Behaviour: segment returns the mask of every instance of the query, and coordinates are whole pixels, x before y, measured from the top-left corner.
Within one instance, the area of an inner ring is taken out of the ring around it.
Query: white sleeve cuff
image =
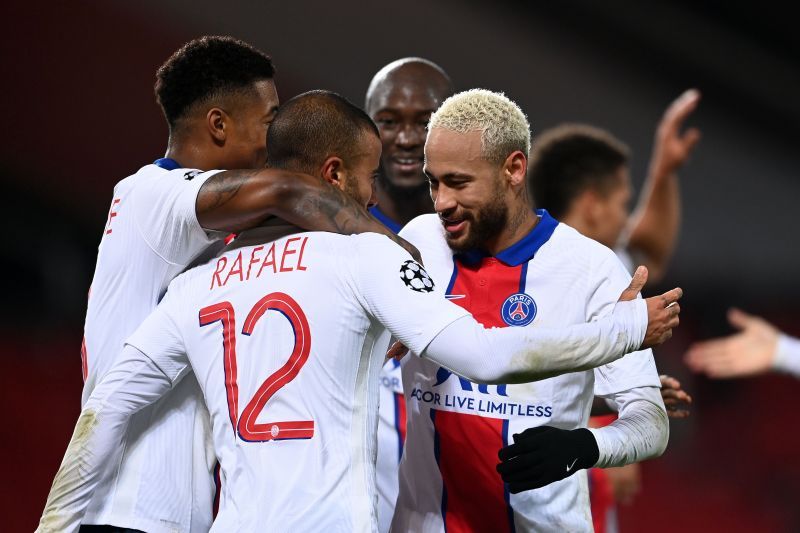
[[[794,338],[784,334],[780,334],[776,347],[776,351],[773,363],[773,368],[780,371],[793,375],[800,378],[800,339]]]

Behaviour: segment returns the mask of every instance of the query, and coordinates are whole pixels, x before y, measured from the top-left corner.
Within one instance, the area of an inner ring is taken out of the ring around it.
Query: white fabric
[[[578,324],[562,328],[494,328],[487,330],[479,330],[472,327],[472,317],[465,317],[455,322],[436,337],[422,354],[423,358],[431,360],[473,382],[489,384],[527,383],[566,373],[598,368],[595,372],[620,373],[619,368],[610,364],[625,354],[636,350],[643,341],[647,323],[647,308],[643,299],[617,303],[614,314],[591,323]],[[606,386],[625,376],[607,377],[601,373],[600,378]],[[610,369],[597,367],[602,364]]]
[[[117,359],[127,338],[156,306],[170,282],[219,235],[207,235],[197,221],[195,207],[198,192],[203,183],[218,171],[203,172],[189,169],[166,170],[155,165],[146,165],[135,174],[119,182],[115,187],[108,223],[103,233],[90,293],[84,330],[87,374],[81,403],[86,402],[96,386]],[[181,531],[201,532],[208,529],[211,519],[214,488],[211,472],[214,458],[207,455],[208,416],[199,399],[199,390],[193,377],[189,377],[160,402],[138,413],[130,422],[118,461],[95,493],[84,520],[84,524],[111,524],[155,533]]]
[[[496,516],[492,530],[509,530],[511,520],[516,531],[591,531],[591,522],[586,471],[538,490],[508,495],[494,469],[499,448],[508,443],[511,435],[542,424],[568,429],[586,427],[594,392],[607,395],[640,387],[660,387],[650,349],[629,354],[594,371],[575,372],[525,385],[480,385],[459,377],[429,360],[405,357],[402,370],[407,402],[407,441],[400,469],[400,491],[392,527],[393,531],[444,532],[444,517],[459,518],[453,513],[479,509],[481,516]],[[535,300],[537,311],[535,321],[524,327],[510,327],[500,331],[549,329],[592,322],[610,313],[631,278],[611,251],[560,223],[527,265],[523,291]],[[445,241],[441,224],[434,214],[416,218],[400,233],[420,250],[428,270],[435,279],[451,279],[454,267],[452,254]],[[496,294],[490,292],[480,298],[471,295],[470,301],[485,311],[494,297],[502,302],[508,293]],[[490,498],[476,500],[491,484],[498,492]],[[484,471],[485,475],[471,485],[463,481]],[[447,476],[459,477],[456,485],[447,486]],[[453,291],[454,302],[466,300]],[[491,287],[495,281],[490,276],[485,282]]]
[[[800,339],[794,338],[784,334],[780,334],[777,345],[773,367],[777,370],[788,373],[796,377],[800,377]]]
[[[107,470],[118,461],[123,448],[123,438],[131,415],[164,395],[172,386],[172,382],[150,359],[134,348],[126,346],[111,369],[104,377],[84,406],[69,446],[55,479],[37,533],[79,531],[82,514],[102,475],[107,475]],[[66,509],[73,512],[62,512]]]
[[[377,417],[377,379],[389,340],[377,318],[388,327],[390,333],[417,353],[426,354],[431,341],[449,328],[486,346],[486,338],[506,342],[516,333],[516,344],[537,346],[537,339],[524,329],[487,331],[484,339],[475,333],[484,329],[473,320],[466,320],[466,311],[442,299],[439,293],[409,288],[405,274],[412,262],[406,252],[385,237],[372,234],[350,237],[321,233],[286,235],[288,228],[263,228],[245,235],[219,258],[175,278],[164,300],[126,342],[148,356],[170,382],[196,375],[211,415],[215,452],[221,463],[222,489],[220,511],[211,531],[253,531],[268,523],[273,531],[371,531],[377,529],[375,478],[375,437]],[[41,523],[76,523],[84,502],[62,475],[52,488],[49,508]],[[105,454],[74,441],[63,464],[80,463],[83,456],[99,458]],[[103,462],[93,462],[81,469],[84,492],[90,491]],[[86,406],[111,404],[105,394],[117,388],[104,381]],[[128,397],[138,392],[126,389],[114,411],[133,411],[141,405]],[[299,435],[283,421],[314,422],[310,433]],[[453,359],[462,346],[432,349],[440,357]],[[122,424],[98,421],[96,432],[121,431]],[[282,236],[272,243],[246,246],[257,233],[263,242]],[[111,377],[137,372],[128,367],[112,371]],[[119,438],[102,436],[87,441],[113,443]],[[587,330],[590,339],[601,327],[600,322]],[[537,359],[536,372],[551,371]],[[462,361],[459,370],[466,372],[470,361]],[[143,391],[149,402],[154,399],[151,391]],[[307,353],[307,358],[286,355]],[[151,366],[141,366],[150,376]],[[256,396],[265,403],[254,404]],[[274,384],[264,389],[265,380]]]
[[[601,428],[589,428],[596,438],[600,456],[595,466],[602,468],[622,466],[662,455],[667,445],[669,436],[668,418],[659,387],[638,387],[633,389],[614,393],[608,398],[618,412],[618,418],[612,423]]]
[[[398,493],[398,472],[400,460],[402,454],[405,431],[405,414],[406,406],[403,394],[401,366],[398,361],[391,359],[386,362],[381,371],[379,381],[380,396],[377,441],[376,483],[378,494],[378,532],[385,533],[389,531]]]
[[[149,356],[170,381],[186,376],[191,367],[200,384],[211,415],[215,451],[221,465],[222,489],[220,511],[211,531],[257,531],[267,524],[272,531],[372,531],[377,528],[375,481],[375,437],[377,418],[377,380],[389,340],[374,315],[380,315],[397,337],[420,352],[443,327],[467,313],[441,300],[434,293],[410,290],[401,278],[401,268],[411,257],[387,238],[373,234],[351,237],[322,233],[290,235],[269,244],[240,247],[256,233],[266,242],[288,228],[265,228],[243,235],[238,245],[226,251],[220,258],[178,277],[157,309],[127,342]],[[243,433],[249,407],[264,382],[286,364],[297,342],[309,350],[305,363],[292,363],[297,375],[276,383],[265,405],[252,409],[251,432],[265,430],[255,437]],[[62,486],[52,490],[63,499],[43,521],[68,520],[63,517],[82,512]],[[236,357],[225,359],[222,319],[215,320],[208,307],[229,301],[230,311],[222,313],[230,323],[228,353]],[[291,428],[279,427],[282,421],[313,421],[313,434],[295,438]],[[297,302],[275,312],[261,300],[270,293],[279,302]],[[252,313],[264,312],[256,322],[246,319]],[[242,419],[235,434],[231,418]],[[236,362],[236,380],[232,376],[231,359]],[[238,394],[227,395],[235,381]]]

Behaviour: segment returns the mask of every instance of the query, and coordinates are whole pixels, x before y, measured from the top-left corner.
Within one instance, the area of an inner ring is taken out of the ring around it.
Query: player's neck
[[[509,210],[508,222],[495,238],[490,240],[486,244],[486,251],[493,256],[514,245],[531,232],[540,220],[532,208],[528,204],[517,206],[516,208]]]
[[[398,190],[400,189],[388,190],[379,183],[376,186],[376,194],[378,201],[378,208],[387,216],[392,220],[403,226],[413,219],[423,214],[433,213],[434,209],[428,188],[424,187],[408,190]]]
[[[214,161],[213,151],[206,150],[198,143],[188,142],[170,137],[165,157],[172,159],[179,163],[181,167],[202,170],[210,170],[222,167]]]

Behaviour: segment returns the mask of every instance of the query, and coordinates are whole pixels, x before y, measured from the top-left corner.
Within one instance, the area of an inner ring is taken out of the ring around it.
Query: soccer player
[[[205,37],[186,44],[158,69],[155,93],[170,129],[167,155],[117,183],[100,245],[88,303],[82,352],[84,380],[83,405],[115,361],[128,337],[156,306],[170,281],[212,244],[229,233],[250,227],[273,214],[307,228],[347,233],[373,231],[393,235],[348,196],[315,177],[277,169],[264,169],[267,131],[278,105],[271,58],[241,41],[225,37]],[[188,376],[164,399],[134,416],[122,445],[123,451],[93,496],[83,524],[137,529],[153,533],[179,531],[207,531],[211,521],[214,486],[210,471],[216,459],[206,452],[207,417],[194,376]],[[216,169],[244,169],[256,170],[222,172]]]
[[[253,531],[265,528],[304,531],[364,531],[376,529],[374,467],[378,375],[389,339],[382,325],[416,353],[480,381],[528,381],[610,361],[641,346],[663,342],[677,323],[679,288],[653,299],[618,302],[613,317],[558,330],[484,329],[465,310],[446,301],[423,267],[394,242],[376,234],[345,236],[320,232],[305,233],[280,221],[268,221],[264,226],[242,233],[216,258],[175,278],[157,309],[128,340],[126,347],[84,407],[41,520],[40,531],[73,531],[79,522],[88,496],[96,487],[98,477],[119,452],[119,441],[131,414],[178,386],[194,371],[210,413],[215,454],[220,460],[223,492],[212,531]],[[365,113],[335,94],[316,90],[288,101],[269,128],[270,167],[319,175],[365,204],[372,201],[372,182],[379,167],[380,145],[377,129]],[[622,294],[629,300],[644,280],[640,279]]]
[[[529,190],[536,205],[547,210],[556,219],[575,228],[583,234],[615,250],[630,270],[633,259],[648,266],[652,279],[660,280],[672,255],[678,234],[681,206],[677,173],[685,164],[693,152],[700,137],[699,131],[693,128],[683,131],[685,122],[698,106],[700,94],[691,89],[678,97],[666,110],[656,130],[654,149],[638,206],[632,216],[629,210],[631,191],[628,163],[629,149],[609,132],[588,125],[567,124],[545,131],[534,140],[529,167]],[[617,530],[614,500],[629,503],[639,486],[639,465],[633,464],[611,470],[594,469],[590,471],[591,502],[596,531]],[[686,417],[689,411],[681,407],[692,400],[673,378],[662,376],[662,394],[670,417]],[[613,419],[614,415],[602,401],[594,406],[610,414],[591,418],[590,425],[600,427]]]
[[[773,371],[783,372],[800,378],[800,340],[781,332],[773,325],[762,318],[744,312],[738,309],[731,309],[728,314],[729,323],[740,332],[726,337],[694,343],[689,349],[686,355],[686,362],[693,371],[703,373],[712,378],[720,379],[744,377],[760,375]]]
[[[423,153],[427,124],[431,115],[454,90],[449,77],[439,66],[425,59],[410,57],[394,61],[381,68],[372,79],[366,94],[365,109],[377,126],[382,140],[381,170],[376,181],[376,192],[378,204],[370,208],[371,213],[393,231],[398,232],[406,223],[420,215],[434,212],[427,179],[423,172]],[[398,468],[404,445],[406,418],[400,362],[391,357],[385,364],[380,375],[380,401],[378,434],[377,473],[379,531],[384,533],[389,530],[398,493]]]
[[[616,466],[660,455],[668,442],[668,423],[651,352],[642,350],[593,371],[580,371],[526,385],[491,385],[424,358],[408,357],[401,364],[408,411],[406,446],[400,469],[400,491],[391,529],[399,531],[575,531],[592,530],[585,469],[592,466]],[[612,251],[555,220],[544,211],[534,212],[527,194],[526,174],[530,140],[529,123],[520,109],[503,95],[474,89],[448,98],[431,118],[425,148],[425,166],[437,215],[422,215],[400,232],[419,248],[434,279],[448,279],[446,298],[471,312],[484,326],[517,330],[533,330],[590,322],[608,313],[616,303],[616,295],[631,279]],[[611,399],[620,407],[619,420],[602,429],[585,430],[594,394]],[[515,441],[502,452],[503,464],[497,466],[497,451]]]
[[[553,217],[618,252],[629,267],[640,263],[647,266],[652,280],[660,280],[672,255],[679,231],[681,207],[677,172],[685,165],[700,139],[700,133],[696,128],[681,129],[699,103],[700,95],[697,90],[688,90],[675,100],[666,110],[657,128],[649,169],[637,207],[631,215],[629,205],[632,196],[628,164],[629,149],[606,131],[586,125],[567,124],[545,131],[535,139],[529,170],[529,190],[536,205],[543,206]]]

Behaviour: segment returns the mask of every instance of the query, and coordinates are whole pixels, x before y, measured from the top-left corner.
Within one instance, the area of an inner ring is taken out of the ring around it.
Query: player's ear
[[[321,175],[323,179],[335,186],[342,188],[344,179],[344,165],[342,159],[337,156],[329,156],[324,162],[321,168]]]
[[[527,171],[527,159],[522,151],[517,150],[511,153],[506,159],[503,165],[503,172],[510,185],[515,186],[521,186],[525,184]]]
[[[217,107],[212,107],[206,114],[206,126],[211,136],[217,144],[224,144],[227,137],[227,131],[229,127],[229,117],[225,111]]]

